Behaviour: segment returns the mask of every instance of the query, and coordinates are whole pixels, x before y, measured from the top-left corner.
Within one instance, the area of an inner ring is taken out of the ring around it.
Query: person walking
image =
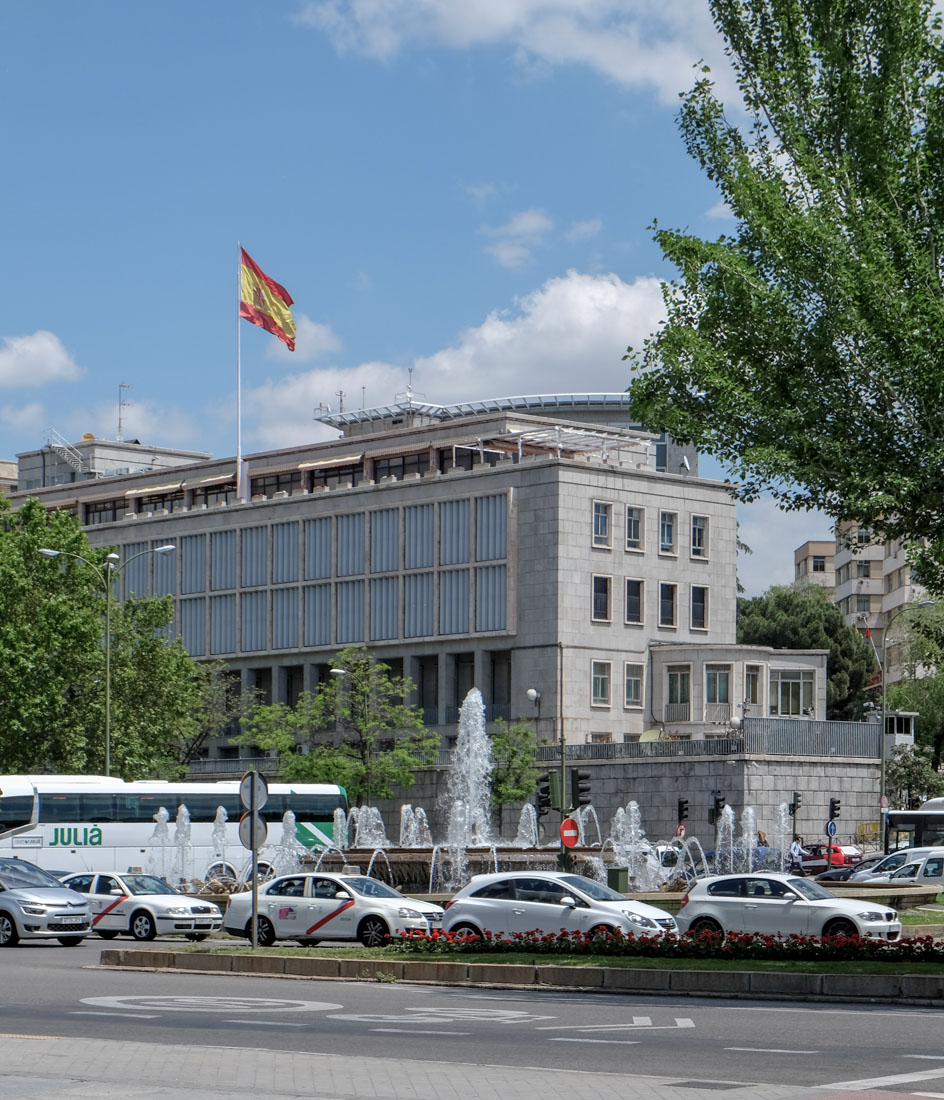
[[[802,858],[810,854],[803,846],[803,838],[795,834],[790,850],[790,872],[796,874],[803,874]]]

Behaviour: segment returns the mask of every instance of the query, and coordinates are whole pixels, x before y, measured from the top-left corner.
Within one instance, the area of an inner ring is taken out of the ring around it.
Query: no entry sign
[[[579,837],[579,829],[577,824],[572,818],[565,818],[562,822],[560,828],[560,835],[562,843],[569,849],[577,845]]]

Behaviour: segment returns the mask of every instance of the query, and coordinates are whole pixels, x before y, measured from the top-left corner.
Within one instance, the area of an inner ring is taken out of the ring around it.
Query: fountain
[[[725,874],[733,873],[734,824],[735,817],[733,809],[726,804],[722,809],[716,825],[716,838],[714,860],[714,873]]]
[[[268,858],[274,874],[279,875],[289,873],[298,869],[303,856],[307,854],[308,849],[298,841],[296,829],[296,815],[291,811],[286,811],[282,818],[282,835],[278,844],[266,847],[263,851],[269,853]]]
[[[181,804],[178,808],[175,823],[175,830],[174,843],[177,853],[174,870],[178,882],[188,882],[193,876],[193,846],[191,838],[191,820],[189,811],[185,805]]]
[[[170,815],[166,808],[162,806],[154,815],[155,827],[154,831],[149,839],[152,843],[148,863],[148,872],[166,880],[167,872],[167,847],[170,841],[168,824]],[[155,857],[155,846],[160,854]]]
[[[740,822],[740,831],[737,841],[736,861],[738,865],[735,870],[750,872],[755,870],[755,850],[757,846],[757,826],[756,815],[753,807],[747,806],[742,812]]]
[[[412,804],[401,805],[400,838],[399,847],[404,848],[430,848],[432,844],[431,834],[425,811],[421,806],[414,811]]]
[[[619,808],[613,820],[608,841],[619,865],[627,867],[631,885],[638,890],[652,890],[657,887],[661,874],[661,866],[652,846],[641,827],[641,817],[638,803],[632,799],[625,808]]]
[[[779,848],[779,871],[784,872],[789,868],[789,850],[792,842],[793,832],[793,822],[789,810],[789,803],[783,802],[778,805],[774,834],[775,847]]]
[[[512,847],[519,848],[533,848],[538,847],[538,822],[536,809],[531,802],[525,804],[522,808],[515,838],[512,843]]]
[[[462,822],[462,835],[451,829],[456,841],[465,840],[465,847],[486,846],[492,844],[490,778],[493,765],[490,740],[485,731],[485,712],[481,693],[474,687],[468,693],[460,709],[457,742],[453,752],[446,797],[449,813]]]
[[[372,849],[389,847],[390,843],[387,837],[382,817],[379,810],[374,807],[364,806],[359,808],[355,820],[354,848],[367,848]]]

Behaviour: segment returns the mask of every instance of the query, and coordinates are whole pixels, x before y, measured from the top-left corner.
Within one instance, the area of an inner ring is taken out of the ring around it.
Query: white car
[[[850,876],[850,881],[884,881],[889,874],[899,869],[907,863],[915,862],[937,850],[930,847],[901,849],[883,856],[879,861],[864,869],[856,868]]]
[[[443,926],[445,931],[480,935],[486,931],[506,936],[533,931],[556,933],[562,930],[584,932],[619,931],[642,938],[677,933],[676,921],[668,912],[650,905],[629,900],[624,895],[597,881],[574,873],[549,871],[518,871],[477,875],[447,903]]]
[[[69,888],[87,896],[92,913],[93,928],[102,938],[110,939],[122,933],[129,934],[136,940],[149,941],[160,935],[180,934],[191,940],[202,940],[222,929],[222,912],[215,903],[182,894],[164,880],[149,874],[108,872],[104,873],[81,872],[65,876],[62,881]]]
[[[442,925],[443,910],[440,906],[401,895],[396,889],[376,879],[361,875],[313,872],[283,876],[259,886],[257,905],[257,943],[268,947],[278,940],[293,939],[305,946],[315,945],[322,939],[358,940],[368,947],[384,946],[388,937],[402,932],[429,931]],[[230,895],[224,919],[224,930],[233,935],[251,938],[251,891]]]
[[[14,858],[0,858],[0,947],[14,946],[20,939],[57,939],[63,946],[77,946],[91,930],[91,916],[86,899],[75,893],[46,871],[27,861]]]
[[[679,914],[679,925],[682,930],[696,935],[706,931],[727,933],[732,931],[775,935],[806,934],[814,936],[829,935],[854,935],[892,941],[899,939],[902,927],[895,910],[877,903],[837,897],[814,881],[794,875],[757,873],[715,876],[695,882],[682,899]]]

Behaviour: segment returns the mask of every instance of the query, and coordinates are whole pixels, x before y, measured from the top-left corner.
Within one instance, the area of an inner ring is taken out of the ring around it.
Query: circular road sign
[[[258,812],[265,804],[268,797],[268,787],[267,782],[263,775],[255,771],[248,771],[242,777],[239,788],[240,803],[248,810],[251,806]],[[252,800],[254,796],[254,806]]]
[[[684,838],[686,835],[686,827],[684,823],[679,823],[676,828],[675,832],[675,836],[679,838]]]
[[[240,817],[238,828],[239,839],[243,847],[251,851],[252,847],[250,840],[250,825],[253,815],[247,812]],[[267,835],[267,824],[260,814],[255,813],[255,846],[257,850],[266,843]]]
[[[825,831],[827,836],[832,837],[836,836],[837,830],[837,826],[835,820],[829,820],[826,824]]]
[[[578,843],[579,835],[579,828],[576,822],[570,818],[566,818],[561,822],[560,833],[561,841],[567,847],[572,848]]]

